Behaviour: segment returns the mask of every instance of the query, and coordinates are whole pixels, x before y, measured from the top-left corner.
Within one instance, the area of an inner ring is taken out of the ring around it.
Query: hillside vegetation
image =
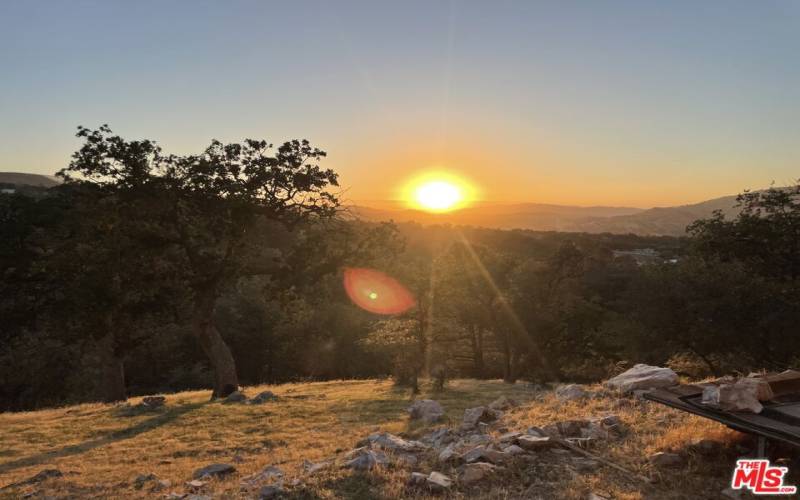
[[[249,387],[244,390],[250,397],[269,388],[279,399],[258,405],[209,401],[209,390],[168,395],[165,406],[146,413],[122,405],[87,404],[44,411],[0,414],[0,487],[23,481],[46,469],[58,469],[64,475],[0,490],[0,498],[15,498],[28,494],[38,498],[147,498],[190,493],[218,498],[257,498],[259,490],[274,479],[252,479],[254,474],[276,465],[283,474],[283,488],[289,498],[423,498],[431,496],[457,498],[586,498],[590,492],[606,498],[714,498],[727,486],[736,456],[742,452],[743,437],[718,425],[630,397],[615,396],[593,385],[594,397],[577,402],[558,402],[552,391],[520,383],[508,384],[497,381],[455,380],[439,393],[427,390],[423,396],[438,400],[446,410],[444,423],[427,425],[411,422],[405,410],[409,404],[408,391],[397,389],[389,380],[364,380]],[[460,483],[456,468],[438,462],[434,455],[423,453],[417,465],[392,465],[358,473],[341,467],[345,454],[371,433],[385,431],[419,440],[441,426],[457,429],[466,408],[487,404],[501,395],[517,400],[520,405],[505,412],[501,419],[485,431],[490,435],[572,419],[618,415],[626,431],[620,437],[589,444],[587,450],[651,480],[646,482],[566,449],[544,450],[515,458],[489,479],[468,486]],[[436,469],[456,480],[450,490],[443,493],[407,486],[411,471],[428,473]],[[197,488],[187,485],[196,469],[214,463],[232,463],[237,471],[222,478],[206,480]],[[676,468],[657,469],[646,460],[652,453],[664,450],[679,452],[685,461]],[[316,463],[335,458],[333,466],[312,474],[303,469],[304,460]],[[170,486],[159,485],[155,479],[136,480],[151,473]],[[709,439],[698,449],[696,439]]]

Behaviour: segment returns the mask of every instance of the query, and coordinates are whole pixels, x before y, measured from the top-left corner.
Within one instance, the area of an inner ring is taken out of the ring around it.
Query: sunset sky
[[[107,123],[126,138],[153,138],[171,153],[197,152],[213,137],[228,142],[250,137],[279,141],[305,137],[330,154],[326,164],[339,172],[349,200],[392,200],[409,178],[435,168],[467,178],[483,200],[642,206],[682,204],[800,178],[800,2],[794,1],[454,1],[273,2],[263,1],[0,1],[0,171],[52,173],[64,165],[77,145],[75,126]]]

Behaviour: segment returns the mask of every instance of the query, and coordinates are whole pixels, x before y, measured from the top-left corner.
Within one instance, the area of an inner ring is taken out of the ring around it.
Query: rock
[[[643,364],[636,364],[634,367],[617,376],[610,379],[605,383],[606,387],[626,393],[634,392],[634,390],[651,389],[676,385],[678,381],[678,376],[674,371],[668,368],[651,366]]]
[[[165,404],[166,398],[163,396],[147,396],[142,399],[141,404],[149,409],[153,409],[161,407]]]
[[[593,472],[598,469],[600,465],[598,461],[586,458],[573,458],[573,464],[575,468],[578,472],[585,472],[583,473]]]
[[[473,434],[470,434],[460,441],[460,443],[466,446],[485,445],[491,443],[492,440],[491,437],[485,434],[477,433]]]
[[[517,442],[518,446],[525,450],[532,451],[537,451],[553,447],[554,443],[550,437],[541,437],[525,435],[518,437]]]
[[[592,492],[587,496],[587,500],[609,500],[609,497],[600,495]]]
[[[277,485],[268,485],[263,487],[259,491],[259,499],[264,500],[279,498],[285,495],[286,491],[281,487]]]
[[[344,467],[360,471],[371,470],[379,466],[384,466],[389,463],[388,459],[384,453],[376,450],[362,449],[355,457],[345,463]]]
[[[590,422],[586,420],[567,420],[547,425],[543,430],[546,435],[556,437],[583,437],[582,429],[590,426]]]
[[[497,412],[484,406],[476,407],[465,410],[462,425],[462,429],[473,429],[481,422],[485,423],[495,421],[498,417]]]
[[[683,458],[679,455],[674,453],[664,452],[658,452],[649,457],[649,460],[651,464],[657,467],[677,467],[682,466],[684,462]]]
[[[279,399],[277,395],[270,391],[263,391],[249,400],[248,399],[248,404],[262,404],[271,401],[275,401]]]
[[[556,398],[560,401],[564,402],[582,399],[587,397],[591,394],[584,390],[582,386],[577,384],[569,384],[558,387],[555,391]]]
[[[243,393],[237,390],[228,395],[225,399],[225,403],[238,403],[243,402],[247,400],[247,396]]]
[[[137,476],[133,481],[133,485],[135,489],[142,489],[146,483],[153,481],[157,481],[158,479],[156,475],[152,473],[148,473],[150,474],[145,474]]]
[[[508,455],[503,452],[491,449],[490,449],[482,445],[474,448],[468,451],[462,455],[462,459],[466,462],[469,463],[481,461],[488,461],[494,463],[500,463],[508,458]]]
[[[546,432],[542,429],[538,427],[532,426],[527,429],[526,434],[531,435],[539,437],[545,437],[547,436]]]
[[[333,462],[329,460],[315,463],[304,459],[303,468],[307,474],[311,475],[331,467],[333,464]]]
[[[282,470],[275,465],[266,467],[261,471],[246,477],[242,479],[241,483],[251,485],[265,481],[280,480],[282,479],[284,475]]]
[[[515,400],[508,398],[505,396],[501,396],[488,405],[489,409],[497,411],[505,411],[518,406],[518,404]]]
[[[442,491],[446,490],[450,488],[452,484],[452,479],[445,475],[435,471],[434,471],[429,474],[426,480],[428,487],[435,491]]]
[[[496,467],[492,464],[481,462],[466,464],[461,471],[460,480],[464,485],[470,485],[481,481],[494,474]]]
[[[726,411],[737,411],[755,413],[759,413],[764,409],[760,402],[773,398],[771,388],[764,380],[753,378],[744,378],[732,384],[711,385],[704,388],[702,395],[702,403]]]
[[[183,497],[181,497],[185,500],[213,500],[212,496],[204,495],[191,494]]]
[[[421,451],[427,448],[425,444],[418,441],[412,441],[406,440],[398,436],[385,432],[380,433],[374,433],[367,437],[367,442],[373,447],[395,451],[402,451],[406,452]]]
[[[503,443],[510,443],[515,441],[518,437],[522,435],[522,434],[523,433],[514,431],[515,432],[508,432],[498,437],[498,442]]]
[[[455,444],[451,443],[451,444],[441,451],[438,456],[438,460],[443,463],[459,460],[460,456],[458,452],[457,452]]]
[[[421,438],[421,441],[430,445],[438,449],[458,439],[458,436],[450,429],[446,427],[442,427],[428,434]]]
[[[426,484],[428,476],[422,473],[416,472],[412,472],[407,483],[412,486],[422,486]]]
[[[197,480],[192,480],[185,483],[185,484],[188,488],[195,489],[199,489],[204,487],[207,483],[203,481]]]
[[[193,479],[199,479],[206,476],[217,477],[230,474],[236,471],[236,469],[233,465],[229,464],[216,463],[201,468],[194,471],[193,475]]]
[[[503,447],[503,452],[507,453],[509,455],[514,456],[526,453],[524,449],[517,445],[512,444],[504,448]]]
[[[428,424],[437,422],[441,420],[445,412],[442,406],[437,401],[426,399],[422,400],[415,400],[407,410],[412,420],[420,420]]]

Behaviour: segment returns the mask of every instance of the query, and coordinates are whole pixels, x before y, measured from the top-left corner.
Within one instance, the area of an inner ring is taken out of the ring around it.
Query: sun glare
[[[406,188],[406,193],[404,197],[412,207],[431,212],[445,212],[464,207],[468,202],[472,201],[473,195],[471,187],[465,181],[450,174],[436,173],[428,173],[413,180]]]

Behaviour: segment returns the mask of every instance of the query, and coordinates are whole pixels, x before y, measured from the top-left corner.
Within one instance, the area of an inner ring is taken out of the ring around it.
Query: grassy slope
[[[34,486],[0,490],[0,496],[15,497],[31,490],[58,496],[132,498],[147,496],[146,490],[135,490],[132,485],[135,476],[151,472],[174,485],[164,492],[184,492],[193,470],[212,462],[230,462],[238,454],[241,458],[236,475],[210,483],[203,492],[227,498],[252,498],[254,493],[240,490],[239,479],[275,463],[286,473],[287,483],[298,477],[303,483],[289,490],[303,498],[398,498],[420,494],[404,489],[408,470],[386,470],[360,475],[336,468],[309,478],[302,473],[303,459],[317,461],[353,448],[360,439],[379,429],[416,438],[428,429],[408,422],[404,410],[409,400],[408,392],[394,388],[389,381],[339,381],[246,388],[248,396],[269,388],[284,399],[254,406],[208,402],[209,392],[187,392],[167,396],[167,406],[161,412],[122,417],[113,405],[91,404],[35,412],[0,414],[0,487],[30,477],[42,469],[56,467],[66,475]],[[465,408],[488,403],[503,394],[527,403],[506,414],[503,426],[514,430],[570,418],[618,414],[632,430],[623,440],[595,445],[592,451],[657,480],[653,485],[641,484],[605,466],[589,474],[577,474],[559,465],[560,456],[544,454],[537,461],[520,463],[505,472],[505,480],[478,489],[456,490],[450,496],[500,498],[537,497],[584,498],[591,491],[620,498],[714,498],[728,483],[736,454],[734,448],[739,436],[716,424],[648,403],[610,397],[593,399],[587,402],[559,404],[550,393],[534,393],[523,384],[509,385],[496,381],[459,380],[450,382],[445,392],[427,395],[441,401],[452,424],[457,425]],[[646,462],[647,454],[669,448],[687,453],[689,460],[684,468],[667,472],[654,471]],[[698,437],[712,437],[724,443],[711,460],[686,451],[687,444]],[[433,464],[422,462],[416,469],[428,473]]]

